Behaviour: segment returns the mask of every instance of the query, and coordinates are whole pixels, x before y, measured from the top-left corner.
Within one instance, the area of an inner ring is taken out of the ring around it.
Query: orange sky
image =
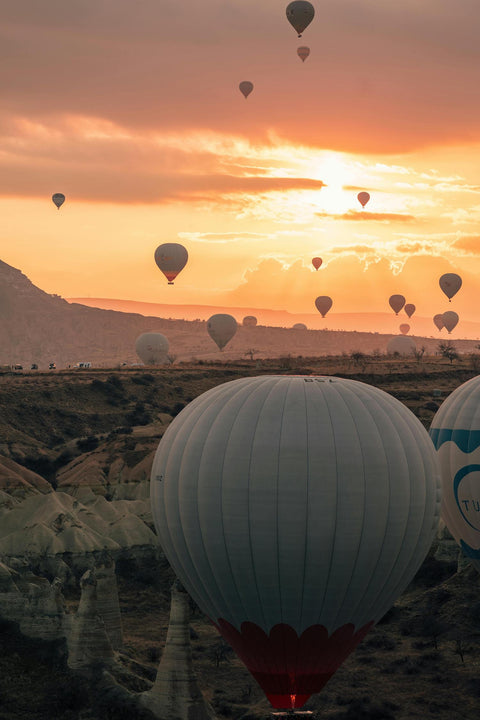
[[[378,0],[326,0],[314,3],[317,16],[300,41],[286,20],[284,3],[273,0],[189,0],[178,3],[162,0],[50,0],[19,0],[3,8],[0,42],[0,259],[24,271],[36,285],[67,297],[109,297],[158,302],[240,305],[310,312],[317,294],[332,295],[332,312],[388,311],[388,295],[402,292],[424,317],[453,308],[466,320],[479,320],[480,262],[480,131],[478,3],[406,0],[396,5]],[[179,240],[189,249],[190,261],[172,288],[168,286],[152,260],[157,244]],[[465,284],[450,305],[437,286],[440,273],[460,272]],[[249,79],[256,87],[246,101],[238,90],[238,82]],[[360,189],[368,189],[372,199],[363,212],[355,197]],[[50,201],[53,192],[64,192],[68,199],[59,212]],[[300,43],[310,46],[311,56],[302,64],[295,52]],[[323,257],[323,266],[316,274],[309,263],[314,254]]]

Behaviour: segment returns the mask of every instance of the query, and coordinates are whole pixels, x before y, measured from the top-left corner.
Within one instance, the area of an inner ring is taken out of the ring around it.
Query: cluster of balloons
[[[462,286],[462,279],[457,273],[444,273],[439,279],[439,285],[441,289],[447,297],[450,302]],[[437,314],[433,317],[433,321],[438,330],[441,331],[444,327],[449,334],[455,328],[459,321],[459,317],[457,313],[453,311],[445,311],[447,312]]]

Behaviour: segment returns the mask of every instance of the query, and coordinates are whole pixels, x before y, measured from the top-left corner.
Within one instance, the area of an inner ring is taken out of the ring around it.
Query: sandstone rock
[[[94,570],[89,570],[82,576],[81,583],[82,592],[78,610],[72,621],[68,645],[69,649],[68,664],[72,669],[80,669],[85,668],[99,661],[107,663],[113,661],[114,654],[113,649],[107,634],[105,623],[99,615],[97,601],[97,578]]]

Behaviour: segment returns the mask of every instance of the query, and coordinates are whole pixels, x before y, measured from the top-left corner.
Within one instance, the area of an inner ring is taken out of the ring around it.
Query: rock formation
[[[198,686],[193,669],[190,641],[189,626],[189,598],[176,580],[172,588],[170,618],[165,647],[158,670],[155,683],[150,691],[142,694],[141,701],[154,715],[162,720],[211,720],[215,717],[212,708],[206,703]]]
[[[96,592],[97,606],[97,611],[103,620],[107,634],[109,640],[113,649],[118,650],[123,644],[123,639],[121,618],[115,571],[115,565],[111,557],[105,553],[102,557],[101,561],[96,566],[95,571],[97,582]]]

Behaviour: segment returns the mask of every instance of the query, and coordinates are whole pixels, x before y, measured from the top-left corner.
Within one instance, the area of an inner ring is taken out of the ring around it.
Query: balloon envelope
[[[319,257],[314,257],[312,260],[312,264],[317,271],[322,264],[322,259]]]
[[[216,314],[211,316],[207,322],[207,331],[221,351],[225,346],[234,336],[237,330],[237,323],[233,316],[226,314]]]
[[[297,54],[301,59],[303,63],[308,57],[310,53],[310,48],[306,46],[302,46],[297,48]]]
[[[398,335],[400,336],[395,336],[388,341],[387,346],[387,354],[398,354],[404,356],[411,355],[415,352],[416,348],[415,342],[411,337],[404,335]]]
[[[478,410],[480,406],[480,375],[461,385],[451,393],[434,416],[430,430],[430,435],[437,450],[440,461],[443,490],[442,517],[448,529],[471,562],[480,572],[480,514],[479,510],[480,492],[480,416]]]
[[[168,280],[168,284],[174,284],[173,282],[179,273],[185,266],[188,260],[188,253],[186,249],[183,245],[176,243],[166,243],[157,247],[154,255],[156,264]]]
[[[375,387],[357,381],[327,377],[267,376],[235,380],[216,387],[193,400],[170,424],[157,449],[151,473],[151,507],[161,547],[188,592],[238,654],[276,708],[300,708],[311,694],[319,691],[358,643],[405,589],[430,548],[439,517],[440,481],[435,449],[420,421],[399,401]]]
[[[405,312],[409,318],[415,313],[416,307],[416,306],[410,303],[409,304],[405,304],[404,309]]]
[[[65,201],[65,195],[62,193],[54,193],[52,196],[52,201],[56,206],[58,210]]]
[[[367,191],[363,191],[359,193],[358,192],[357,198],[363,208],[367,204],[370,199],[370,195]]]
[[[399,328],[401,333],[404,335],[407,335],[410,329],[410,325],[405,323],[401,324],[400,324]]]
[[[458,291],[462,285],[462,281],[461,277],[457,274],[453,273],[446,273],[440,277],[439,282],[440,288],[449,299],[450,300]]]
[[[438,313],[440,314],[436,314],[433,318],[433,321],[436,326],[438,330],[442,330],[444,326],[443,317],[443,313]]]
[[[447,311],[442,314],[442,319],[444,327],[446,328],[449,334],[455,328],[459,321],[459,317],[457,313],[452,311]]]
[[[254,316],[245,316],[242,322],[243,326],[248,327],[255,327],[257,324],[257,318]]]
[[[399,294],[395,294],[389,297],[389,304],[394,311],[397,316],[398,312],[404,307],[405,303],[405,297]]]
[[[304,0],[295,0],[294,2],[290,2],[286,9],[286,15],[288,20],[298,34],[298,37],[301,37],[301,34],[311,22],[313,20],[315,13],[314,7],[311,3]]]
[[[137,354],[146,365],[163,364],[169,362],[167,356],[169,348],[169,343],[166,337],[160,333],[143,333],[136,339],[135,347]]]
[[[328,296],[318,296],[315,301],[315,305],[317,309],[323,317],[327,314],[331,307],[332,307],[333,303],[332,299]]]
[[[239,89],[246,99],[251,92],[252,92],[254,87],[252,82],[248,81],[241,81],[239,85]]]
[[[294,330],[295,329],[299,329],[306,330],[307,328],[307,326],[303,323],[296,323],[292,326]]]

